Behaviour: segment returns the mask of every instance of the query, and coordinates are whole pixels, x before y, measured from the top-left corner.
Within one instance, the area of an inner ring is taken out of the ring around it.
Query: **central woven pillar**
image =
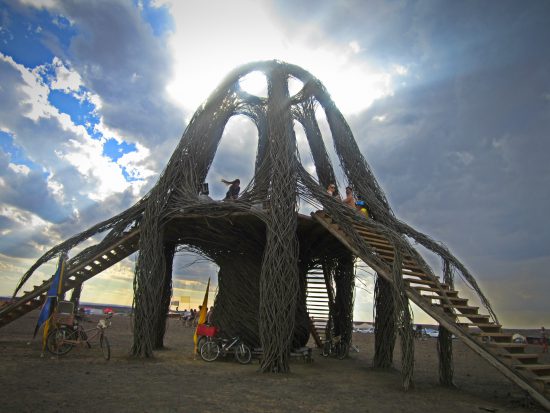
[[[268,87],[267,128],[268,132],[268,150],[271,166],[269,195],[270,199],[270,208],[266,222],[266,247],[264,252],[260,282],[260,299],[259,316],[260,338],[263,350],[261,368],[262,372],[288,372],[290,351],[294,329],[296,305],[299,285],[298,278],[298,256],[296,192],[296,141],[289,109],[289,98],[287,76],[277,64],[269,74]]]

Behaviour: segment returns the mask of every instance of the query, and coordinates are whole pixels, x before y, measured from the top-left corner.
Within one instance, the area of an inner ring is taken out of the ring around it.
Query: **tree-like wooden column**
[[[376,279],[374,296],[375,304],[375,352],[372,365],[376,368],[388,368],[392,366],[393,360],[393,355],[397,331],[396,332],[395,313],[395,307],[392,295],[392,288],[391,283],[379,275]]]
[[[290,350],[294,328],[296,304],[298,291],[298,256],[296,190],[296,142],[291,117],[288,108],[289,98],[287,76],[282,67],[276,66],[269,72],[268,85],[268,103],[267,116],[269,151],[271,166],[270,208],[266,222],[266,246],[263,258],[260,282],[260,303],[259,314],[261,343],[264,351],[261,366],[262,372],[288,372]]]
[[[176,245],[172,243],[167,243],[164,248],[165,266],[165,270],[164,274],[160,300],[158,302],[158,306],[157,319],[153,329],[154,341],[154,350],[161,349],[165,346],[163,341],[166,330],[167,317],[168,315],[172,293],[172,279],[173,261],[176,248]]]
[[[439,371],[439,380],[442,385],[451,387],[454,386],[453,381],[454,368],[453,363],[453,349],[452,334],[440,324],[439,329],[438,341]],[[443,260],[444,283],[449,285],[450,289],[454,289],[454,282],[450,264],[448,260]],[[448,308],[446,311],[451,312]]]
[[[347,253],[346,255],[338,258],[334,277],[336,286],[334,324],[336,335],[340,335],[342,342],[346,344],[348,348],[351,342],[353,326],[354,283],[354,259],[351,253]]]

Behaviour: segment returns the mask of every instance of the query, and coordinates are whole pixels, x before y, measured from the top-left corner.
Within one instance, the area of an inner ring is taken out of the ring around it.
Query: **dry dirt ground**
[[[524,393],[460,342],[455,341],[455,380],[457,388],[451,389],[438,386],[436,338],[416,342],[414,389],[404,392],[401,388],[400,374],[397,370],[379,371],[372,368],[373,335],[354,334],[354,343],[360,349],[343,362],[332,358],[325,359],[314,349],[314,362],[292,361],[290,375],[263,374],[258,372],[258,361],[243,366],[231,359],[207,363],[192,356],[192,329],[183,327],[178,320],[170,320],[165,341],[166,349],[158,352],[153,360],[138,360],[127,357],[132,341],[131,321],[129,317],[115,316],[111,328],[107,331],[112,349],[112,359],[108,362],[103,359],[99,348],[78,348],[62,357],[42,356],[40,339],[31,340],[38,312],[34,312],[0,329],[0,412],[285,412],[397,412],[418,413],[454,412],[543,412],[540,408],[525,397]],[[399,367],[399,350],[394,355]],[[541,351],[535,347],[529,351]]]

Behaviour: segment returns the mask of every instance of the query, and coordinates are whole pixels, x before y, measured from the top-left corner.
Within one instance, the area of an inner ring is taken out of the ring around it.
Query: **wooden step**
[[[409,283],[410,284],[417,284],[434,286],[436,285],[435,281],[429,280],[425,280],[410,278],[403,278],[404,281]]]
[[[430,300],[439,300],[441,304],[441,302],[446,302],[446,299],[447,300],[457,305],[467,305],[468,299],[457,297],[446,297],[442,295],[421,295],[424,297]]]
[[[421,280],[414,278],[403,278],[403,282],[404,281],[410,284],[419,284],[428,286],[432,286],[433,291],[439,291],[443,290],[448,291],[449,286],[448,285],[444,283],[440,283],[441,289],[435,287],[436,285],[435,281],[427,280]],[[415,288],[419,287],[415,285],[414,287],[410,285],[410,288]]]
[[[482,332],[471,332],[470,334],[473,336],[483,338],[487,338],[495,341],[496,342],[511,342],[513,335],[509,333],[495,332],[486,332],[480,331]]]
[[[419,292],[423,291],[428,292],[441,293],[442,291],[441,289],[427,286],[413,286],[415,287],[410,287]],[[444,292],[449,298],[458,296],[459,291],[455,290],[452,290],[444,289]],[[432,297],[428,295],[427,295],[423,295],[423,297]]]
[[[507,342],[509,343],[501,342],[490,341],[486,343],[485,344],[491,347],[501,348],[508,349],[525,349],[528,345],[523,343],[519,343]]]
[[[535,378],[536,381],[540,381],[544,383],[545,384],[549,384],[550,382],[550,375],[548,376],[540,376]]]
[[[385,236],[376,233],[369,229],[359,225],[353,225],[353,228],[364,238],[369,238],[375,241],[380,243],[385,246],[391,247],[393,250],[393,247],[390,243]]]
[[[457,323],[459,326],[468,328],[471,327],[476,327],[485,332],[489,332],[489,331],[493,332],[496,330],[500,331],[502,327],[502,325],[494,323],[475,322],[472,322],[468,323]],[[472,330],[468,332],[472,333]]]
[[[459,311],[464,315],[476,315],[479,309],[479,307],[461,305],[437,304],[432,304],[433,306],[442,308],[447,309],[455,309]]]
[[[487,320],[487,322],[490,318],[490,316],[489,315],[481,314],[471,314],[459,313],[454,314],[458,317],[463,317],[468,318],[472,321],[477,320]]]
[[[500,357],[514,359],[518,360],[523,363],[529,363],[533,364],[537,362],[538,360],[538,354],[530,353],[508,353],[504,354],[499,354]]]
[[[527,370],[532,372],[537,375],[542,377],[546,376],[550,374],[550,365],[546,364],[519,364],[521,365],[516,365],[512,366],[516,369],[521,370]]]
[[[402,273],[403,276],[417,277],[421,279],[432,280],[436,280],[436,277],[432,276],[432,275],[421,272],[411,271],[407,271],[403,270]]]

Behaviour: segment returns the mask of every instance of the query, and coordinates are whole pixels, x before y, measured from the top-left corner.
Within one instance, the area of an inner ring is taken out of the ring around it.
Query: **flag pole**
[[[207,310],[208,298],[210,282],[210,277],[209,277],[203,301],[203,303],[200,309],[199,316],[193,339],[194,341],[194,359],[196,359],[197,351],[198,340],[198,336],[197,332],[198,332],[199,325],[204,324],[206,320]]]

